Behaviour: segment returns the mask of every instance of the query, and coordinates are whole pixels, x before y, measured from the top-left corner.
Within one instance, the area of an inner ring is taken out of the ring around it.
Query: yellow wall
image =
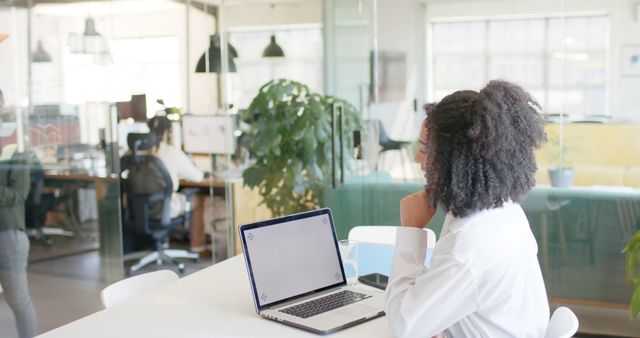
[[[564,137],[566,146],[570,151],[565,163],[569,166],[575,169],[574,185],[623,185],[640,187],[640,125],[594,124],[584,124],[577,123],[564,125]],[[553,147],[558,147],[557,144],[547,143],[535,153],[539,169],[536,178],[538,184],[548,184],[547,169],[557,164],[551,163],[549,153]],[[549,124],[545,128],[549,139],[559,135],[559,124]]]

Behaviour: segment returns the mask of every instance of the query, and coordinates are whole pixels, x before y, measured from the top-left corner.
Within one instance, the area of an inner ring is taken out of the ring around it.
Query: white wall
[[[272,9],[270,3],[266,2],[249,4],[234,4],[233,1],[228,1],[229,5],[225,6],[223,9],[224,20],[227,27],[249,27],[279,25],[307,24],[312,23],[317,24],[322,23],[322,0],[316,1],[284,2],[276,3]]]
[[[27,88],[28,84],[27,79],[28,74],[27,49],[27,28],[26,24],[27,18],[27,12],[25,9],[17,8],[0,7],[0,34],[9,34],[9,38],[0,44],[0,89],[4,92],[5,105],[8,107],[20,106],[25,107],[28,105],[27,96],[28,95]]]
[[[564,0],[564,15],[589,14],[607,14],[610,19],[610,43],[608,71],[609,111],[614,121],[640,123],[640,77],[622,77],[620,56],[622,45],[640,45],[640,23],[635,15],[637,0]],[[428,2],[426,8],[427,20],[455,19],[491,17],[538,16],[560,15],[563,9],[560,1],[549,0],[524,1],[470,1],[448,2]]]
[[[425,98],[425,49],[424,6],[416,0],[387,0],[378,2],[378,51],[397,51],[405,53],[407,62],[406,75],[406,90],[404,100],[393,102],[386,102],[378,104],[373,107],[373,116],[382,120],[387,132],[393,139],[408,140],[415,140],[419,132],[420,122],[425,117],[421,108]],[[414,112],[413,103],[414,98],[418,100],[418,110]]]

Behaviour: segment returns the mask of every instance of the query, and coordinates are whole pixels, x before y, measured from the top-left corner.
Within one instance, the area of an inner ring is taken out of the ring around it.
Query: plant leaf
[[[258,185],[260,182],[262,178],[261,172],[258,168],[254,167],[250,167],[246,169],[245,169],[243,173],[243,179],[244,185],[249,187],[252,188]]]
[[[276,216],[309,209],[319,205],[323,188],[331,176],[331,133],[332,104],[337,103],[343,105],[343,129],[346,149],[350,149],[352,131],[361,126],[359,112],[354,106],[342,99],[311,92],[307,86],[301,83],[284,79],[275,79],[262,86],[248,108],[241,115],[242,119],[249,124],[250,128],[246,133],[249,145],[249,153],[256,163],[244,171],[245,185],[258,188],[262,201]]]

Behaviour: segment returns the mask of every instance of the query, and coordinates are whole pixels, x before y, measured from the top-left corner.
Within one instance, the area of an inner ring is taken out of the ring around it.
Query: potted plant
[[[244,184],[251,188],[257,188],[264,204],[277,216],[313,209],[319,205],[322,189],[331,182],[332,159],[332,107],[337,104],[343,107],[342,123],[344,144],[345,149],[351,149],[353,131],[360,127],[359,115],[355,107],[344,100],[311,92],[305,84],[289,80],[280,79],[269,82],[260,88],[259,92],[250,105],[242,114],[241,119],[250,125],[247,135],[249,155],[254,162],[243,173]]]
[[[573,146],[568,143],[566,139],[562,139],[556,134],[552,134],[548,139],[549,146],[547,149],[547,154],[550,163],[555,164],[555,166],[549,168],[548,171],[551,186],[556,187],[571,187],[572,185],[574,174],[574,170],[571,166],[570,157],[574,150]]]
[[[640,311],[640,230],[638,230],[633,235],[623,250],[626,255],[626,277],[628,282],[632,285],[633,291],[630,303],[631,320],[635,319]],[[636,229],[640,229],[640,219],[639,219],[636,225]]]

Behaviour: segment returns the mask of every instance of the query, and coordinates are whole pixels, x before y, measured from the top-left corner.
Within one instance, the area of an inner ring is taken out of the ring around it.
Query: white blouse
[[[457,218],[449,213],[446,217],[428,271],[423,264],[426,253],[427,241],[426,232],[416,228],[399,227],[397,231],[396,249],[385,302],[385,310],[392,330],[397,337],[430,337],[446,330],[446,337],[543,337],[549,320],[548,300],[537,256],[537,244],[521,206],[515,203],[505,203],[503,207],[474,213],[464,218]]]
[[[179,188],[179,179],[185,179],[191,181],[198,182],[204,180],[204,173],[197,168],[187,156],[184,152],[172,145],[170,145],[164,142],[161,142],[156,155],[164,164],[171,177],[174,192],[171,199],[171,209],[170,216],[173,218],[183,214],[186,208],[186,204],[185,196],[176,192]]]
[[[173,191],[177,191],[179,187],[179,180],[184,179],[196,182],[202,181],[204,177],[204,173],[197,168],[184,152],[172,145],[170,145],[164,142],[160,142],[156,156],[161,159],[170,175],[173,183]]]

